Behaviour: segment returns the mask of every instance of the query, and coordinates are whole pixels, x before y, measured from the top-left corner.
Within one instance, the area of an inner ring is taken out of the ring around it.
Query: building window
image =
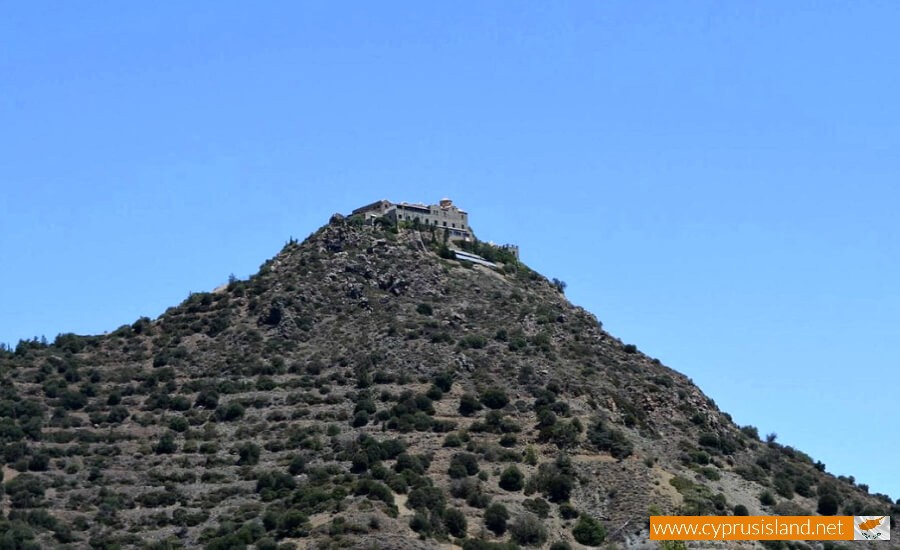
[[[456,227],[455,223],[450,224],[455,228]]]
[[[447,222],[445,220],[443,223],[444,228],[445,227],[447,226]]]

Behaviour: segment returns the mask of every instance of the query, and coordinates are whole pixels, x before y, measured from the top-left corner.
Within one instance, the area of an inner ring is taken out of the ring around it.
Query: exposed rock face
[[[16,531],[23,541],[31,533],[43,546],[210,547],[293,545],[298,548],[454,548],[468,538],[546,547],[559,540],[580,547],[573,533],[577,513],[599,519],[613,545],[652,548],[646,537],[649,513],[729,514],[740,504],[751,514],[815,514],[823,495],[834,495],[840,513],[891,513],[891,502],[824,473],[824,467],[797,450],[760,441],[753,428],[738,429],[690,380],[606,333],[593,315],[568,303],[556,286],[500,250],[484,246],[477,251],[504,266],[500,271],[440,258],[441,234],[370,227],[338,215],[302,244],[291,242],[248,281],[233,281],[221,292],[195,294],[153,322],[145,318],[103,337],[60,336],[54,344],[22,343],[15,353],[0,352],[0,437],[6,484],[0,533]],[[497,503],[507,509],[506,529],[496,526]],[[775,504],[761,505],[760,496],[768,490]]]

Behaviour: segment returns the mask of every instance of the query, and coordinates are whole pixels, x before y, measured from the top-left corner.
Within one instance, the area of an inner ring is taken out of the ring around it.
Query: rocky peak
[[[825,473],[825,467],[796,449],[760,440],[755,428],[738,426],[684,376],[606,333],[595,316],[567,302],[560,287],[518,261],[508,250],[479,242],[458,245],[497,264],[495,268],[454,259],[440,230],[376,223],[337,215],[302,243],[291,240],[248,281],[234,280],[218,292],[194,294],[156,320],[142,319],[104,336],[60,335],[53,344],[27,343],[0,355],[2,444],[5,484],[1,530],[14,534],[20,544],[108,547],[309,548],[485,548],[591,546],[649,547],[646,518],[652,513],[717,514],[898,513],[890,500]]]

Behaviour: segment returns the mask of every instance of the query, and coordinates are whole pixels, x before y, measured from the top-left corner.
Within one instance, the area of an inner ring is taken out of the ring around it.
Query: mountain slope
[[[156,320],[142,319],[104,336],[60,335],[51,346],[28,341],[0,355],[2,441],[4,537],[19,544],[106,548],[241,547],[360,548],[451,548],[473,539],[548,548],[554,542],[656,547],[646,541],[650,513],[749,514],[866,513],[900,513],[887,498],[825,473],[824,466],[795,449],[761,441],[754,427],[737,427],[690,380],[604,332],[596,317],[568,303],[558,287],[499,249],[475,244],[475,251],[500,262],[498,270],[453,260],[439,233],[337,217],[302,243],[290,242],[254,276],[210,293],[195,294]]]

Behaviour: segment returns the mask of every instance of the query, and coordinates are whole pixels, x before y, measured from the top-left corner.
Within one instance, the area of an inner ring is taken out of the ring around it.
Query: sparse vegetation
[[[102,336],[59,335],[52,343],[40,337],[0,348],[0,478],[5,515],[0,520],[0,548],[287,548],[295,538],[311,548],[348,548],[398,533],[422,537],[425,546],[453,542],[468,550],[550,546],[553,550],[607,544],[605,523],[631,538],[646,526],[629,520],[637,509],[689,514],[749,514],[723,481],[730,471],[744,478],[768,513],[859,514],[900,507],[849,477],[833,478],[819,462],[747,426],[739,428],[683,377],[603,332],[598,320],[564,301],[562,281],[547,280],[514,258],[512,251],[477,242],[465,246],[502,265],[492,272],[437,258],[435,252],[452,254],[442,232],[418,224],[335,219],[302,243],[290,238],[281,253],[246,280],[233,279],[215,292],[194,293],[154,321],[144,317]],[[669,473],[677,499],[653,487]]]
[[[614,458],[624,458],[630,456],[633,451],[633,445],[624,433],[620,430],[613,428],[600,419],[596,419],[590,426],[587,433],[588,440],[599,450],[609,452]]]
[[[517,517],[509,528],[512,539],[519,544],[527,546],[535,546],[543,544],[547,538],[547,531],[543,524],[537,517],[532,514],[524,514]]]

